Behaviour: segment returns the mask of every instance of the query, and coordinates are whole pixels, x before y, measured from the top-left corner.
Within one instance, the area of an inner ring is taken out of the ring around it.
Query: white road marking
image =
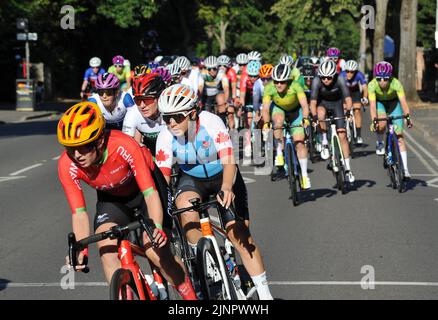
[[[437,175],[435,174],[429,174],[431,173],[425,174],[418,174],[420,173],[412,174],[411,172],[411,176],[418,177],[437,177]]]
[[[409,146],[409,150],[411,150],[423,164],[430,173],[436,175],[438,174],[438,172],[432,168],[432,167],[424,158],[419,151],[416,150],[416,147],[415,149],[411,143]]]
[[[19,288],[40,287],[61,287],[61,283],[57,282],[53,283],[19,283],[9,282],[11,283],[4,282],[0,282],[0,289],[1,287],[8,288]],[[76,287],[97,287],[108,286],[108,283],[104,282],[75,282],[73,285]]]
[[[268,281],[268,285],[293,285],[316,286],[345,286],[364,285],[371,286],[369,285],[382,286],[429,286],[434,287],[438,286],[438,282],[408,282],[386,281],[365,282],[359,281]]]
[[[3,182],[11,180],[21,179],[22,178],[26,178],[26,176],[16,176],[14,177],[0,177],[0,183]]]
[[[10,174],[10,176],[15,176],[21,173],[32,169],[43,165],[42,163],[38,163],[20,170],[19,170],[15,172]]]
[[[247,184],[256,182],[256,180],[254,179],[249,178],[245,177],[243,177],[244,183]]]
[[[438,185],[437,185],[433,183],[438,182],[438,177],[427,181],[426,180],[426,184],[431,187],[438,188]]]
[[[51,159],[55,161],[57,160],[62,156],[60,155]]]
[[[416,144],[416,145],[436,166],[438,169],[438,162],[437,158],[433,155],[425,148],[412,137],[409,133],[405,131],[404,134],[405,132],[406,137],[410,139],[412,142]]]

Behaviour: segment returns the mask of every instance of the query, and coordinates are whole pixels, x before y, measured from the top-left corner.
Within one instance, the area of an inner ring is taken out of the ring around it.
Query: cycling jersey
[[[85,72],[84,76],[84,80],[88,81],[91,87],[94,87],[95,85],[95,81],[96,81],[98,76],[105,73],[105,69],[103,68],[99,68],[99,70],[97,74],[93,72],[93,68],[89,67]]]
[[[275,105],[287,112],[297,110],[300,106],[299,99],[306,97],[302,86],[298,82],[294,81],[289,86],[286,93],[280,94],[278,93],[274,83],[272,81],[264,87],[263,104],[270,104],[272,100],[275,104]]]
[[[245,93],[245,105],[253,105],[253,92],[254,82],[251,81],[249,76],[250,75],[246,74],[242,76],[240,80],[240,91],[241,93]]]
[[[301,73],[299,69],[295,67],[294,66],[291,72],[291,79],[294,81],[298,81],[301,75]]]
[[[106,127],[111,129],[115,129],[122,130],[123,122],[127,109],[131,107],[135,104],[130,94],[126,92],[122,92],[119,96],[116,102],[116,106],[114,110],[110,112],[105,108],[98,94],[96,93],[91,96],[88,101],[96,103],[99,107],[103,114],[106,122]]]
[[[325,86],[319,76],[316,76],[312,82],[311,93],[311,100],[323,101],[337,101],[347,98],[345,97],[350,97],[350,93],[343,77],[335,76],[330,86]]]
[[[363,73],[359,71],[357,71],[353,78],[350,80],[347,79],[347,75],[346,71],[342,71],[340,74],[340,77],[343,77],[348,88],[350,92],[353,92],[360,91],[360,85],[364,85],[368,83],[367,82]]]
[[[380,86],[376,79],[373,79],[368,85],[368,99],[371,101],[388,101],[398,99],[405,96],[404,88],[403,87],[399,80],[395,78],[391,78],[390,83],[387,90],[383,90]]]
[[[151,150],[152,154],[155,154],[156,140],[161,129],[161,128],[165,127],[165,123],[163,121],[161,116],[155,119],[145,118],[141,113],[137,107],[129,108],[124,119],[122,131],[133,138],[137,129],[142,134],[143,138],[143,143]]]
[[[337,66],[337,72],[339,75],[341,71],[345,71],[345,69],[346,61],[343,59],[338,59]]]
[[[255,111],[260,111],[262,103],[263,94],[264,92],[264,87],[263,82],[260,78],[254,83],[253,92],[253,106]]]
[[[191,87],[195,92],[197,94],[198,94],[200,78],[200,73],[199,68],[194,68],[196,69],[191,69],[189,72],[191,73],[187,76],[189,77],[182,77],[181,82],[181,84],[187,85]]]
[[[123,83],[127,81],[131,76],[130,68],[128,67],[127,66],[122,69],[122,73],[118,73],[116,70],[116,67],[113,65],[109,67],[108,72],[113,74],[116,75],[120,82],[121,83]]]
[[[237,83],[237,75],[236,71],[232,68],[228,68],[228,72],[227,70],[226,75],[229,81],[229,83]]]
[[[228,85],[228,80],[224,72],[222,71],[218,71],[218,72],[215,78],[214,78],[208,74],[201,74],[200,80],[200,84],[203,84],[203,96],[215,96],[219,93],[224,90],[223,85],[226,84]]]
[[[58,172],[59,178],[67,197],[71,210],[73,214],[80,212],[86,211],[86,206],[80,181],[82,180],[93,188],[106,193],[110,196],[119,197],[129,197],[141,191],[146,197],[156,189],[151,172],[154,167],[152,156],[149,150],[140,147],[135,140],[119,131],[111,130],[105,133],[106,137],[106,143],[102,159],[99,163],[88,168],[81,168],[69,157],[66,151],[63,152],[58,162]]]
[[[206,111],[202,111],[199,115],[196,125],[196,135],[194,139],[189,141],[185,136],[179,137],[174,136],[167,127],[160,131],[157,140],[156,163],[165,176],[170,176],[172,164],[176,162],[181,170],[188,175],[200,178],[208,178],[223,172],[223,167],[219,159],[233,154],[233,146],[228,131],[220,117]]]
[[[240,97],[240,82],[241,78],[245,75],[247,75],[247,67],[246,65],[244,66],[242,72],[237,64],[236,75],[237,79],[236,86],[237,90],[236,93],[237,97]]]

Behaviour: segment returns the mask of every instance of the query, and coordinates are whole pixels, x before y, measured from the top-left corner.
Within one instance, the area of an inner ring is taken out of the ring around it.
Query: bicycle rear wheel
[[[291,144],[287,144],[287,156],[286,161],[288,168],[288,181],[291,194],[290,199],[291,197],[294,206],[296,206],[299,204],[298,187],[299,182],[297,178],[294,173],[294,167],[292,153],[293,152]]]
[[[315,140],[315,133],[312,126],[308,126],[306,129],[306,131],[307,141],[306,139],[309,155],[309,157],[312,163],[315,163],[316,159]]]
[[[223,259],[222,256],[217,257],[213,244],[211,240],[206,238],[201,238],[197,245],[197,265],[200,282],[203,295],[206,300],[228,300],[225,287],[225,283],[227,283],[230,289],[231,300],[237,300],[237,296],[228,272],[225,272],[226,276],[224,279],[220,270],[219,259]]]
[[[110,300],[141,300],[131,271],[126,269],[120,268],[114,273],[110,284]],[[143,290],[145,293],[146,299],[149,300],[146,288],[143,281]]]
[[[346,194],[345,180],[344,182],[345,176],[345,170],[341,162],[341,150],[337,139],[334,139],[334,145],[335,161],[335,165],[338,169],[337,173],[336,171],[335,173],[337,186],[338,190],[340,190],[342,194]]]
[[[354,153],[353,151],[355,143],[354,140],[354,125],[353,121],[349,121],[348,124],[347,134],[347,138],[348,140],[351,157],[352,158],[354,158]]]

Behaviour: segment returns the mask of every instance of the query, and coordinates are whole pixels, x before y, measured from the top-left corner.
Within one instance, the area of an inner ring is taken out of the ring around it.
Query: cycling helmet
[[[121,56],[119,55],[112,57],[112,61],[113,65],[122,65],[123,67],[124,61],[125,59]]]
[[[183,56],[179,56],[178,59],[177,57],[173,63],[173,64],[178,65],[181,69],[183,71],[187,71],[191,69],[191,65],[190,61],[187,57]]]
[[[94,57],[90,59],[89,62],[90,67],[100,67],[101,65],[101,59],[97,57]]]
[[[340,55],[340,51],[339,49],[335,47],[330,47],[332,48],[327,49],[326,55],[331,58],[338,58]]]
[[[133,84],[133,93],[134,97],[140,97],[138,98],[147,97],[151,97],[158,98],[161,93],[166,87],[165,83],[161,77],[158,73],[148,73],[150,74],[143,75],[134,79]]]
[[[96,89],[118,89],[120,85],[120,82],[118,78],[112,73],[106,73],[98,75],[95,85]]]
[[[273,64],[265,64],[263,65],[262,65],[259,72],[259,76],[262,78],[268,78],[272,77]]]
[[[249,76],[258,76],[261,68],[261,64],[259,61],[253,60],[254,61],[250,61],[247,66],[247,72]]]
[[[294,62],[292,57],[289,55],[283,55],[279,60],[279,64],[286,64],[290,66],[292,66],[293,62]]]
[[[170,114],[190,110],[196,108],[196,103],[197,99],[195,91],[186,85],[178,84],[174,84],[163,91],[158,101],[158,105],[159,111],[163,114]]]
[[[257,61],[261,61],[262,59],[262,58],[261,54],[257,51],[252,51],[248,53],[248,61],[256,60]]]
[[[318,74],[319,76],[328,77],[333,77],[337,72],[337,67],[335,62],[331,60],[326,60],[322,63],[321,63],[318,69]]]
[[[204,61],[205,66],[207,69],[212,68],[217,68],[218,66],[218,59],[214,56],[208,56]]]
[[[157,68],[160,67],[160,64],[154,62],[150,62],[149,64],[148,62],[148,67],[152,70]]]
[[[359,66],[357,62],[353,60],[350,60],[346,62],[345,69],[347,71],[357,71]]]
[[[242,54],[238,54],[236,58],[236,62],[240,65],[246,65],[248,62],[248,55],[244,53],[240,53]]]
[[[218,60],[218,65],[223,66],[227,66],[231,63],[231,59],[226,55],[222,55],[218,57],[217,62]]]
[[[85,145],[98,139],[103,131],[105,126],[105,120],[101,111],[97,104],[88,101],[84,101],[76,104],[67,110],[62,116],[58,123],[57,130],[57,137],[60,144],[67,147],[72,147]]]
[[[311,56],[309,60],[310,64],[312,64],[314,66],[319,65],[319,59],[317,57],[313,56],[312,57]]]
[[[134,68],[134,76],[138,76],[152,72],[151,71],[151,69],[146,64],[142,64],[137,66]]]
[[[129,69],[131,65],[129,60],[127,59],[125,59],[123,65],[125,67],[129,67]]]
[[[166,67],[169,71],[172,77],[180,76],[181,74],[181,68],[179,66],[174,64],[171,64]]]
[[[391,64],[385,61],[381,61],[376,64],[373,71],[375,77],[391,77],[393,73],[393,68]]]
[[[156,56],[154,59],[154,63],[160,63],[163,58],[163,56],[159,55],[160,56]]]
[[[290,80],[291,71],[291,67],[285,64],[279,64],[275,66],[273,70],[272,75],[273,80],[278,81],[286,81]]]
[[[166,85],[169,85],[171,82],[171,76],[170,71],[163,67],[159,67],[151,71],[151,73],[155,73],[159,75],[162,78]]]
[[[304,78],[314,78],[315,76],[315,71],[312,65],[310,64],[306,64],[308,65],[304,65],[302,70],[302,74]]]

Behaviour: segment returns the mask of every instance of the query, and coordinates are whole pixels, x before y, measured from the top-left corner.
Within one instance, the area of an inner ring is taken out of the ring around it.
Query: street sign
[[[17,40],[20,41],[27,41],[27,34],[25,33],[17,33]]]
[[[31,41],[37,41],[38,38],[37,33],[29,33],[27,34],[28,36],[28,40]]]

